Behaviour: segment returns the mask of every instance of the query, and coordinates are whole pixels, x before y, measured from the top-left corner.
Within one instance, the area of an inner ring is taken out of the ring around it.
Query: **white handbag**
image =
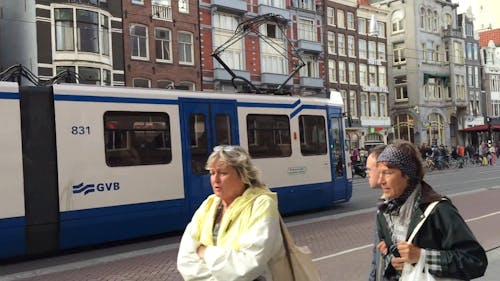
[[[418,262],[414,266],[409,263],[405,263],[403,268],[402,273],[399,279],[401,281],[452,281],[457,279],[442,278],[434,276],[428,272],[428,267],[426,261],[425,252],[422,251],[419,258]],[[418,223],[409,237],[408,242],[411,243],[418,232],[420,228],[425,221],[429,215],[440,201],[436,201],[430,204],[429,204],[424,213],[424,218]]]

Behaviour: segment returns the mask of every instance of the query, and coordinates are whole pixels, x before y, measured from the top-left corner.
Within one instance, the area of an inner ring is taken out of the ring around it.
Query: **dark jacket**
[[[415,227],[422,218],[426,207],[433,201],[441,200],[440,202],[426,220],[415,237],[412,243],[417,246],[426,250],[426,263],[430,265],[429,272],[434,275],[440,277],[467,280],[483,276],[488,263],[485,251],[475,238],[472,232],[450,200],[442,200],[442,196],[437,193],[426,183],[422,182],[421,194],[416,196],[417,198],[407,234],[407,240]],[[392,243],[389,230],[383,214],[380,211],[377,215],[377,227],[380,239],[384,240],[389,247]],[[388,260],[392,257],[390,253],[386,258],[387,261],[384,273],[384,279],[391,279],[392,276],[398,275]],[[434,255],[431,259],[429,255],[432,251]]]

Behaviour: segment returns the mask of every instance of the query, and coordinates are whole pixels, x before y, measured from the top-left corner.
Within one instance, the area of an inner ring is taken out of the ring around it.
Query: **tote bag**
[[[429,273],[427,264],[425,254],[421,254],[417,264],[413,265],[409,263],[404,264],[401,276],[399,280],[402,281],[452,281],[457,279],[442,278],[436,277]],[[436,201],[430,204],[429,204],[424,213],[424,217],[417,225],[414,229],[407,241],[411,243],[418,232],[420,228],[432,211],[440,201]],[[441,200],[446,200],[445,198]]]
[[[284,247],[287,254],[282,257],[272,261],[270,265],[273,281],[320,281],[319,275],[312,261],[311,252],[308,247],[304,246],[300,247],[295,244],[281,217],[280,220],[280,225],[283,238]]]

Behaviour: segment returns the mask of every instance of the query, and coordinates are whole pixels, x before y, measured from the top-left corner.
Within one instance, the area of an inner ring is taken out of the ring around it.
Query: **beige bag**
[[[287,254],[271,262],[270,265],[273,281],[320,281],[319,275],[312,261],[311,252],[307,246],[300,247],[295,244],[282,219],[280,217],[280,225],[283,238],[284,247]]]

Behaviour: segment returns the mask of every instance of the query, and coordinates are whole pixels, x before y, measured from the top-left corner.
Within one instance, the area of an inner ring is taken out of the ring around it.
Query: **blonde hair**
[[[246,150],[240,146],[226,145],[222,145],[214,147],[213,151],[209,157],[206,164],[205,168],[209,171],[213,167],[216,162],[220,161],[226,163],[226,164],[235,168],[242,181],[245,185],[245,187],[263,187],[265,186],[261,181],[259,177],[259,171],[252,161],[250,156]]]

